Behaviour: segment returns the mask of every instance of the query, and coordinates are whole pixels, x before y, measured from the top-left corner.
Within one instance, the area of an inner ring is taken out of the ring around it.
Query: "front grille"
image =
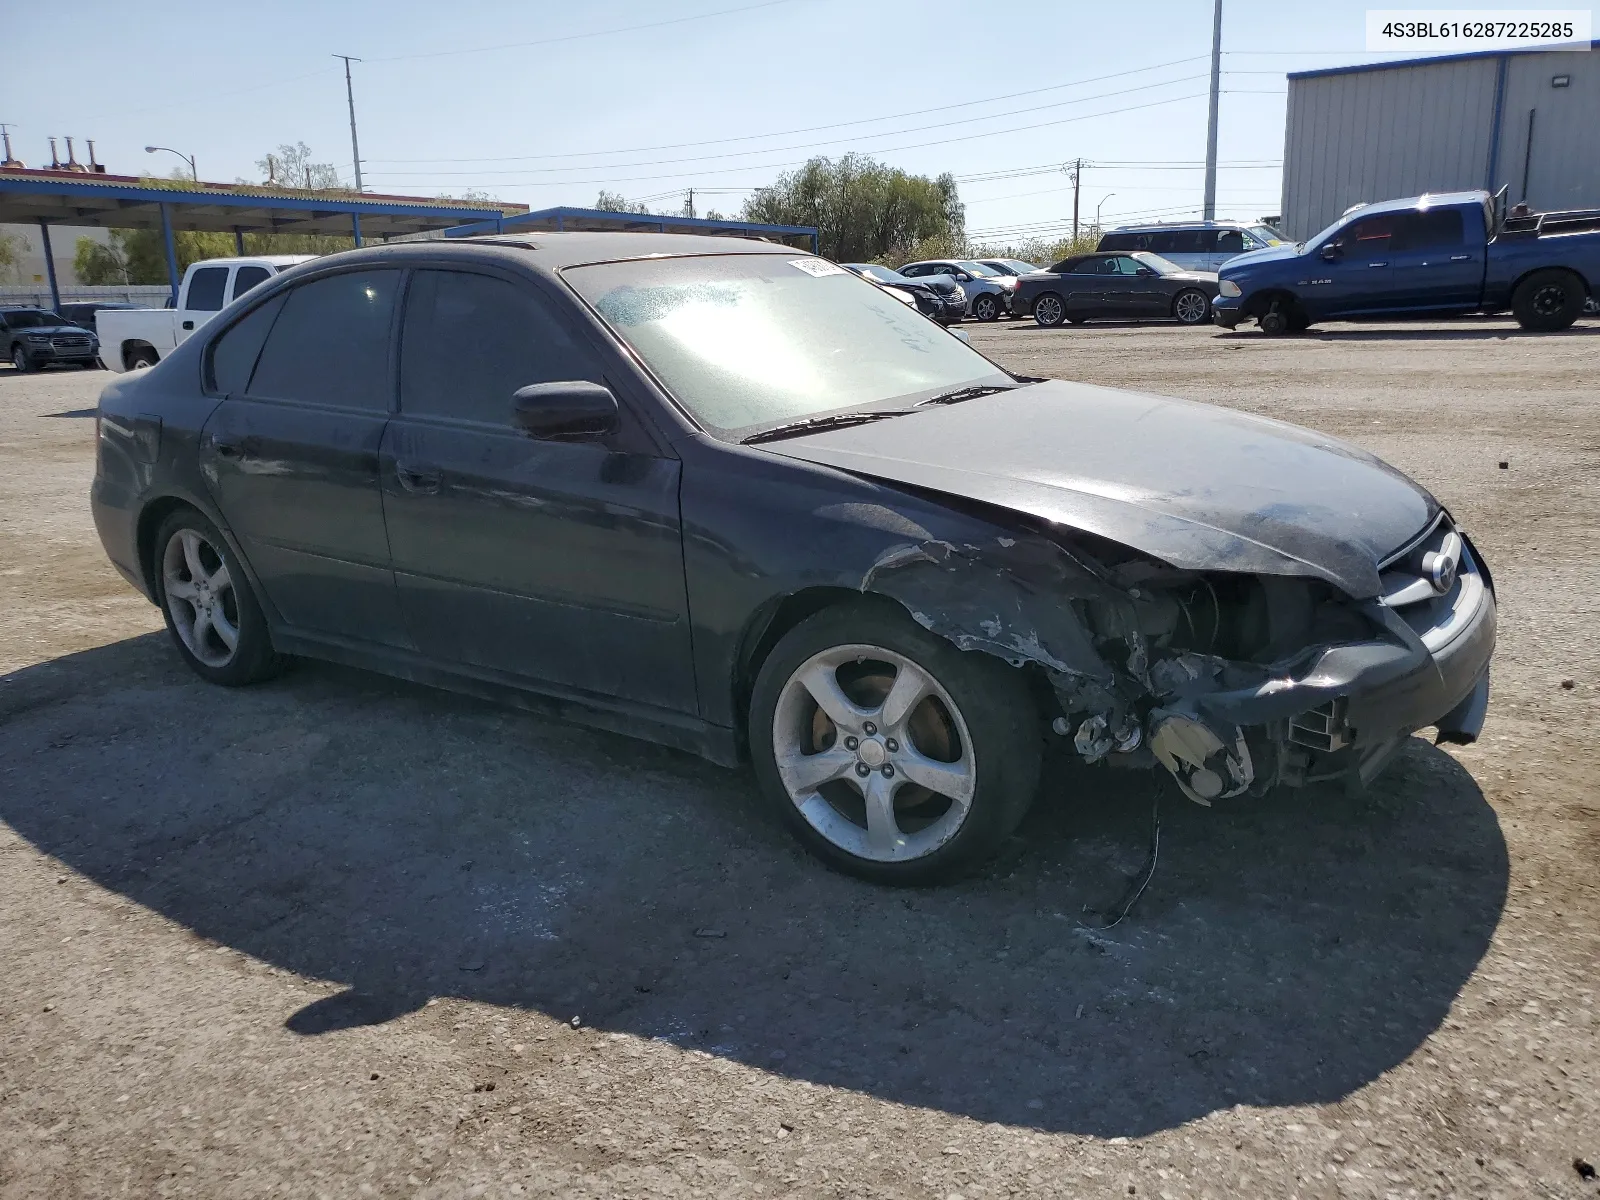
[[[1482,575],[1468,545],[1443,512],[1429,529],[1380,565],[1381,603],[1398,613],[1431,650],[1444,643],[1474,614],[1486,591]],[[1446,570],[1442,564],[1454,562],[1453,569]]]
[[[82,336],[67,336],[50,339],[52,346],[57,349],[87,349],[90,344],[89,338]]]

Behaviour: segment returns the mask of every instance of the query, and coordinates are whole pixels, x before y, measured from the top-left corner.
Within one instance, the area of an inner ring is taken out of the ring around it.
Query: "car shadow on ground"
[[[1317,326],[1303,332],[1287,334],[1269,339],[1254,329],[1218,330],[1215,335],[1219,341],[1270,341],[1276,344],[1313,341],[1332,342],[1395,341],[1453,341],[1503,340],[1530,338],[1538,339],[1583,336],[1600,336],[1600,325],[1590,326],[1577,325],[1561,331],[1549,332],[1528,331],[1514,326],[1501,325],[1493,328],[1403,328],[1387,327],[1379,329],[1339,327],[1329,328]]]
[[[1164,791],[1158,873],[1128,920],[1107,932],[1093,911],[1113,909],[1146,857],[1153,777],[1096,770],[1054,777],[1009,854],[981,878],[940,890],[886,891],[832,874],[802,855],[754,800],[751,778],[663,749],[342,668],[305,664],[273,684],[224,692],[190,677],[161,634],[148,634],[0,678],[0,817],[45,854],[206,938],[345,990],[282,1017],[305,1037],[405,1018],[434,995],[526,1009],[720,1055],[774,1073],[985,1120],[1103,1136],[1148,1134],[1232,1105],[1304,1105],[1340,1099],[1410,1056],[1438,1026],[1485,952],[1505,901],[1509,860],[1496,817],[1470,776],[1447,755],[1415,740],[1367,798],[1307,790],[1201,809]]]

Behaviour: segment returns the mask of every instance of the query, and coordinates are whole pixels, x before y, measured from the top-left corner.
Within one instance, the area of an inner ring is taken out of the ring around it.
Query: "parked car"
[[[1001,274],[1014,276],[1026,274],[1042,270],[1039,266],[1023,260],[1013,259],[980,259],[975,261]]]
[[[159,309],[107,309],[95,319],[104,352],[102,358],[105,366],[117,372],[153,366],[235,299],[279,273],[314,257],[309,254],[210,259],[191,264],[182,279],[176,306]]]
[[[139,309],[141,305],[125,302],[90,301],[67,303],[59,306],[59,314],[69,322],[82,328],[92,330],[96,329],[95,319],[98,312],[108,309]]]
[[[1156,254],[1186,270],[1214,271],[1235,255],[1288,243],[1273,226],[1261,224],[1249,225],[1228,222],[1200,221],[1126,226],[1103,233],[1097,247],[1098,251],[1145,251]]]
[[[163,611],[175,650],[202,679],[235,686],[269,677],[289,654],[325,658],[571,716],[735,764],[748,754],[764,797],[804,844],[834,866],[889,884],[943,881],[981,861],[1015,829],[1035,794],[1051,729],[1083,760],[1168,770],[1186,796],[1205,804],[1278,783],[1371,778],[1416,729],[1433,725],[1443,741],[1472,741],[1483,724],[1497,609],[1476,549],[1429,493],[1358,447],[1242,412],[1099,387],[1014,376],[842,267],[768,242],[661,234],[573,232],[380,246],[322,258],[237,300],[156,368],[115,378],[100,397],[92,514],[112,564]]]
[[[1218,285],[1215,273],[1184,270],[1152,253],[1106,254],[1097,252],[1068,258],[1045,271],[1018,277],[1013,302],[1018,315],[1032,314],[1039,326],[1059,326],[1064,320],[1075,325],[1091,318],[1130,318],[1169,317],[1189,326],[1208,322]]]
[[[903,294],[909,294],[920,312],[946,325],[957,323],[963,319],[967,310],[967,298],[964,289],[950,277],[941,275],[920,279],[912,279],[890,268],[870,263],[844,264],[846,268],[880,285]]]
[[[1013,277],[973,261],[963,260],[930,260],[908,264],[900,268],[900,273],[913,279],[948,278],[962,288],[967,300],[967,315],[983,322],[993,321],[1010,311],[1010,294],[1016,283]]]
[[[1355,207],[1306,243],[1257,252],[1230,261],[1222,270],[1214,320],[1227,329],[1253,317],[1263,333],[1273,335],[1302,330],[1317,322],[1342,319],[1429,317],[1509,308],[1525,330],[1554,331],[1569,327],[1600,288],[1600,210],[1522,214],[1497,220],[1495,200],[1483,190],[1393,200]]]
[[[33,307],[0,307],[0,355],[18,371],[29,371],[53,364],[89,367],[97,365],[98,342],[94,334],[74,324],[55,312]]]

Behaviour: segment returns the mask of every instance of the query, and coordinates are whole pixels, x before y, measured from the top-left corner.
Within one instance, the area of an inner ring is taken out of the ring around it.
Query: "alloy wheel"
[[[826,840],[849,855],[875,862],[906,862],[931,855],[959,832],[970,811],[978,777],[967,723],[947,691],[927,671],[897,652],[869,644],[836,646],[812,656],[791,675],[781,691],[773,716],[773,749],[778,775],[801,816]]]
[[[1180,294],[1175,303],[1175,314],[1178,320],[1185,324],[1198,324],[1204,319],[1208,305],[1204,295],[1196,291],[1187,291]]]
[[[238,598],[230,572],[217,547],[198,531],[181,527],[169,538],[162,557],[162,581],[166,605],[181,642],[198,661],[212,668],[224,667],[234,658],[239,638]]]
[[[1042,325],[1054,325],[1059,324],[1063,316],[1063,309],[1062,302],[1051,294],[1042,297],[1035,303],[1034,310],[1035,320]]]

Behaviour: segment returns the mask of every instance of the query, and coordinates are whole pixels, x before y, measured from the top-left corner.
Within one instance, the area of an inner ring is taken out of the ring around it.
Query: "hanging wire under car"
[[[1156,870],[1159,852],[1159,838],[1160,832],[1159,815],[1160,781],[1152,781],[1151,788],[1152,807],[1150,844],[1146,862],[1134,879],[1140,879],[1135,890],[1130,880],[1131,895],[1116,918],[1100,926],[1104,929],[1114,928],[1128,916],[1134,906],[1142,896],[1152,880]]]

